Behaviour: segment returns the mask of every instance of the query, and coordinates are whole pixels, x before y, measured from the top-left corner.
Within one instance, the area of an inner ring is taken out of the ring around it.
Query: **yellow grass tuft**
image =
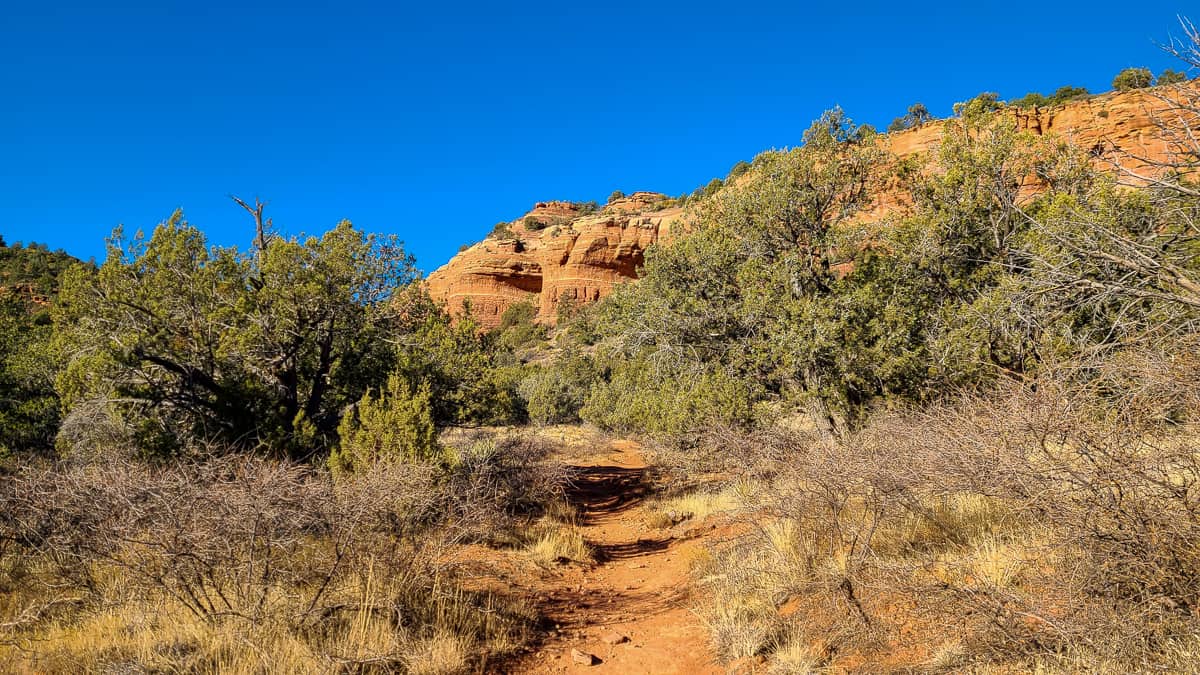
[[[695,492],[666,499],[652,501],[645,505],[645,522],[649,527],[662,528],[670,527],[680,521],[699,522],[713,515],[734,512],[744,507],[749,503],[755,488],[747,482],[739,481],[721,490],[714,492]],[[675,521],[671,518],[675,513]]]
[[[804,642],[799,635],[789,634],[772,652],[767,671],[768,675],[806,675],[817,672],[821,665],[822,659],[819,652]]]
[[[546,567],[567,562],[589,564],[595,561],[594,551],[576,527],[553,524],[548,524],[534,529],[535,537],[524,549],[535,563]]]
[[[935,672],[947,672],[960,668],[967,662],[967,652],[962,643],[957,641],[948,641],[938,646],[930,657],[926,664],[928,670]]]
[[[432,637],[414,642],[408,649],[404,661],[408,671],[413,675],[450,675],[467,671],[470,664],[470,643],[461,636],[446,632],[440,632]]]

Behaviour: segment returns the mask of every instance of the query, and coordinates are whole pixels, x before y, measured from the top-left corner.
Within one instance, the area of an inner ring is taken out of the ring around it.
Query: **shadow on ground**
[[[570,486],[567,492],[567,497],[569,501],[579,507],[583,521],[590,524],[596,517],[612,514],[631,506],[642,498],[647,492],[645,469],[614,466],[587,466],[574,468]]]

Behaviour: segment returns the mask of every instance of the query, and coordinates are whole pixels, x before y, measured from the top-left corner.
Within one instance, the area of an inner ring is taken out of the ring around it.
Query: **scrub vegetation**
[[[1090,95],[1077,87],[1006,103],[986,92],[957,106],[954,118],[937,122],[917,103],[889,131],[941,124],[936,153],[900,159],[888,152],[886,138],[834,108],[811,123],[796,147],[766,151],[681,199],[688,228],[647,252],[640,276],[601,301],[542,317],[535,302],[514,302],[493,330],[433,302],[401,242],[341,223],[319,236],[284,236],[250,203],[246,248],[214,246],[178,212],[147,233],[113,232],[104,262],[86,264],[36,246],[0,246],[0,667],[15,672],[475,672],[505,668],[546,633],[537,599],[487,581],[496,559],[537,571],[602,565],[611,553],[590,543],[575,503],[610,516],[629,502],[607,488],[654,493],[639,509],[637,546],[669,546],[670,533],[719,521],[726,528],[691,558],[692,600],[717,658],[764,671],[1094,672],[1197,671],[1200,626],[1200,184],[1195,179],[1200,96],[1184,74],[1128,69],[1113,84],[1167,102],[1158,130],[1179,142],[1138,184],[1085,148],[1014,125],[1015,109],[1067,103]],[[655,467],[565,466],[566,423],[639,439],[652,451]],[[1187,38],[1170,46],[1191,68],[1200,67],[1200,36],[1185,23]],[[877,221],[861,217],[883,192],[901,206]],[[526,220],[527,233],[553,224]]]

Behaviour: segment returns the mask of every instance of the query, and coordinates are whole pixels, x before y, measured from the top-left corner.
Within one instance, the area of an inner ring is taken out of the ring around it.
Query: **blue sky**
[[[603,200],[613,189],[687,192],[764,149],[795,144],[811,119],[839,104],[857,121],[882,126],[916,100],[945,116],[953,103],[988,89],[1009,98],[1070,84],[1104,92],[1116,71],[1131,65],[1176,66],[1156,45],[1179,33],[1176,15],[1189,10],[1179,2],[935,3],[670,2],[438,3],[63,3],[3,1],[0,34],[0,235],[10,242],[37,240],[84,258],[103,255],[103,240],[117,224],[149,230],[178,207],[216,243],[245,245],[253,234],[248,219],[227,196],[261,197],[282,232],[321,232],[345,217],[366,230],[398,234],[426,272],[444,263],[462,244],[479,240],[496,221],[514,219],[540,199]]]

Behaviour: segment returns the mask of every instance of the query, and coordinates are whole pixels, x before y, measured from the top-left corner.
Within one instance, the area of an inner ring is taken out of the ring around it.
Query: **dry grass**
[[[4,477],[0,492],[0,672],[196,672],[200,673],[365,672],[455,673],[476,670],[489,658],[512,653],[528,641],[536,618],[533,608],[492,592],[468,590],[451,553],[461,544],[479,541],[481,528],[513,533],[561,496],[560,470],[537,464],[545,453],[536,446],[504,440],[477,445],[455,466],[383,466],[336,482],[309,468],[242,458],[208,460],[194,465],[151,466],[138,463],[55,467]],[[474,562],[469,583],[476,588],[483,568]],[[570,537],[561,534],[554,547],[568,550]]]
[[[412,644],[402,660],[407,670],[411,675],[449,675],[468,671],[474,646],[462,636],[451,632],[441,632],[430,637],[419,640]]]
[[[795,548],[786,527],[778,528],[772,523],[762,534],[737,542],[727,549],[713,552],[710,556],[696,560],[694,569],[703,594],[708,600],[702,608],[701,617],[709,631],[718,654],[727,660],[759,655],[772,649],[787,633],[787,621],[779,613],[779,605],[786,599],[789,590],[797,587],[804,582],[804,572],[794,564]]]
[[[540,566],[547,567],[569,563],[589,565],[595,562],[595,553],[581,533],[576,527],[552,522],[546,522],[530,530],[530,539],[524,549],[530,559]]]
[[[924,666],[932,672],[953,672],[966,664],[968,656],[965,647],[959,641],[947,641],[938,646]]]
[[[806,675],[817,672],[821,667],[824,660],[818,650],[814,650],[802,637],[789,635],[772,649],[772,657],[767,669],[768,675]]]
[[[199,618],[165,595],[142,597],[123,595],[119,577],[99,589],[104,599],[100,606],[0,638],[0,671],[62,673],[128,671],[222,673],[309,672],[376,667],[387,671],[402,667],[409,673],[468,673],[481,655],[510,653],[526,642],[534,611],[493,595],[468,593],[455,585],[414,586],[413,580],[380,577],[369,568],[352,583],[335,595],[321,622],[297,625],[282,621],[249,622],[239,619],[212,621]],[[301,598],[304,594],[280,588],[280,592]]]
[[[733,513],[752,502],[754,493],[760,488],[753,482],[748,480],[739,480],[728,486],[716,491],[697,491],[669,498],[653,500],[643,506],[645,514],[644,521],[650,528],[666,528],[684,521],[701,522],[713,515]]]
[[[1095,392],[1046,380],[1036,390],[1019,388],[908,414],[883,414],[855,436],[818,443],[759,432],[744,443],[775,444],[744,452],[755,457],[753,478],[770,484],[736,506],[749,532],[698,557],[693,570],[701,588],[699,609],[718,653],[726,660],[761,654],[778,673],[816,668],[924,669],[933,672],[1199,672],[1200,611],[1200,428],[1193,416],[1200,404],[1193,382],[1178,374],[1174,385],[1161,379],[1127,399],[1114,398],[1109,382]],[[666,510],[729,511],[733,500],[709,494],[667,504]],[[810,648],[828,640],[831,663],[821,662]],[[1139,377],[1159,377],[1163,369],[1147,368]],[[1169,402],[1169,414],[1152,397]]]

